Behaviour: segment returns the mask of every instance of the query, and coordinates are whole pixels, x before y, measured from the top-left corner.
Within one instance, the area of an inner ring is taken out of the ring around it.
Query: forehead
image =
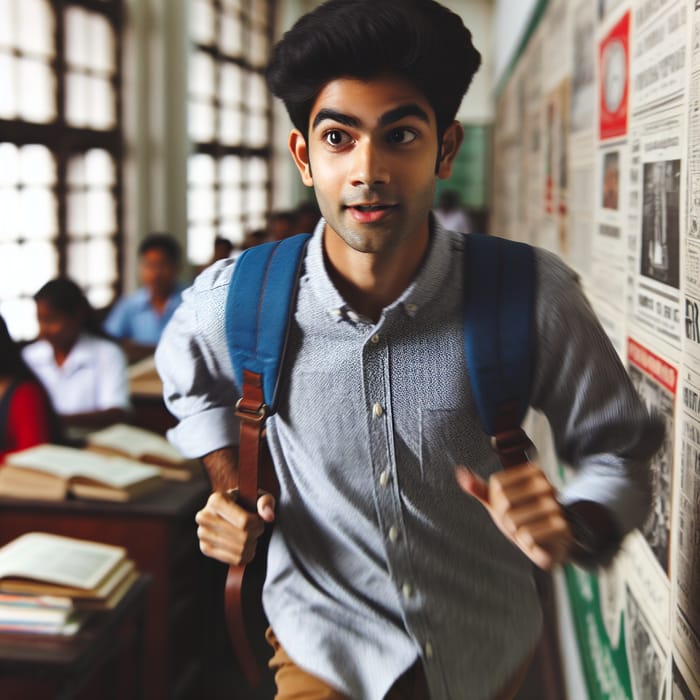
[[[359,119],[363,124],[374,125],[382,115],[402,105],[418,105],[428,116],[431,124],[435,123],[435,114],[427,99],[420,90],[404,79],[391,76],[385,76],[369,80],[362,80],[355,78],[339,78],[326,83],[319,93],[313,105],[310,115],[310,125],[313,125],[316,115],[322,110],[332,110]]]

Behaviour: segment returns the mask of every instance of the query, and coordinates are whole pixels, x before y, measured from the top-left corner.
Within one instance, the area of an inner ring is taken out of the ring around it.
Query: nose
[[[350,179],[353,186],[370,186],[380,184],[387,184],[390,179],[389,171],[380,147],[369,138],[358,141],[354,149],[353,156],[352,169]]]

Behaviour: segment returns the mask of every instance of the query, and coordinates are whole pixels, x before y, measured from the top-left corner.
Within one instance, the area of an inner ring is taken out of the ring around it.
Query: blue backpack
[[[534,249],[524,244],[484,235],[465,236],[464,305],[464,347],[474,396],[483,430],[492,437],[492,444],[504,468],[525,462],[530,442],[520,425],[528,407],[532,364],[532,337],[534,274]],[[243,252],[236,261],[229,289],[225,313],[228,348],[235,376],[242,395],[235,409],[240,421],[238,504],[255,513],[259,487],[275,491],[274,477],[264,439],[264,422],[276,409],[288,336],[296,305],[296,293],[309,234],[302,234],[284,240],[258,245]],[[237,661],[249,684],[256,688],[264,677],[269,648],[259,646],[266,624],[259,599],[263,584],[266,543],[259,541],[254,566],[230,568],[226,586],[226,618]]]
[[[482,428],[489,436],[497,436],[518,429],[528,407],[532,361],[532,337],[534,274],[534,250],[525,244],[487,235],[466,235],[464,348]],[[297,286],[309,234],[301,234],[284,240],[262,244],[245,250],[237,259],[228,295],[226,311],[226,329],[229,352],[237,383],[245,395],[245,387],[253,376],[258,387],[251,404],[242,398],[239,408],[245,417],[252,412],[257,416],[266,417],[275,411],[290,323],[295,311]]]

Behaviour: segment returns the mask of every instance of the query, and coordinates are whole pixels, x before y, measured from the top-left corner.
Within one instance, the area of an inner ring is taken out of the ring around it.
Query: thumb
[[[257,507],[258,515],[266,522],[273,522],[275,519],[275,510],[276,502],[274,497],[270,493],[265,493],[258,498]]]
[[[455,470],[456,479],[461,489],[475,498],[484,506],[488,507],[489,486],[487,482],[466,467],[458,466]]]

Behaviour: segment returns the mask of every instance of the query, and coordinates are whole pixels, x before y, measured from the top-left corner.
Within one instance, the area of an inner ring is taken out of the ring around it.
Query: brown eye
[[[326,132],[323,136],[324,141],[330,146],[335,147],[339,147],[344,145],[349,142],[350,138],[346,133],[338,129],[333,129]]]
[[[401,127],[390,130],[387,137],[388,142],[392,144],[401,145],[410,143],[416,139],[417,135],[412,129]]]

